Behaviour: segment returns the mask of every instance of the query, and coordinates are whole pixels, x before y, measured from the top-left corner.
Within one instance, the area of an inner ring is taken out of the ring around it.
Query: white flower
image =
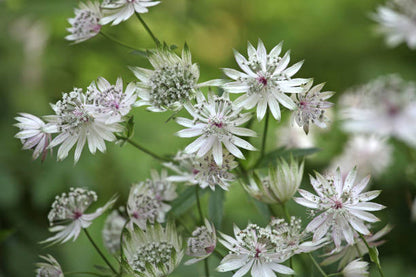
[[[331,162],[330,169],[335,170],[338,166],[344,169],[344,173],[350,171],[356,164],[358,167],[358,176],[362,178],[369,174],[376,176],[381,175],[385,169],[389,166],[392,160],[392,146],[387,143],[386,139],[375,135],[354,135],[348,141],[341,155],[337,157]]]
[[[116,85],[111,85],[106,79],[99,77],[96,83],[92,83],[89,88],[91,96],[90,96],[93,100],[93,104],[91,104],[91,109],[96,113],[101,115],[106,118],[105,123],[108,124],[115,123],[123,121],[123,117],[127,115],[130,111],[137,98],[136,93],[136,87],[133,83],[129,83],[127,87],[125,92],[123,92],[123,82],[121,78],[117,79]]]
[[[176,191],[176,186],[171,183],[167,178],[167,173],[164,169],[160,177],[156,171],[152,171],[152,180],[149,179],[132,186],[129,196],[127,206],[127,212],[131,221],[130,227],[132,227],[134,222],[142,229],[146,228],[147,222],[153,223],[156,221],[161,223],[165,221],[165,215],[172,207],[163,201],[173,201],[177,196]]]
[[[356,259],[350,263],[344,268],[342,272],[344,277],[364,277],[369,276],[368,267],[368,263],[359,259]]]
[[[98,208],[94,213],[87,214],[85,212],[90,205],[97,200],[97,196],[95,192],[81,188],[71,188],[69,193],[64,193],[60,196],[56,196],[56,198],[52,205],[52,208],[48,215],[48,217],[51,227],[49,231],[57,233],[53,236],[41,242],[44,243],[65,243],[71,239],[76,240],[81,230],[89,227],[92,223],[94,219],[98,217],[113,205],[117,198],[113,198],[102,207]]]
[[[273,48],[268,55],[262,41],[260,39],[256,50],[249,42],[248,45],[248,60],[242,55],[235,51],[235,57],[236,61],[243,72],[227,68],[223,70],[225,74],[234,81],[226,84],[222,87],[229,93],[243,93],[245,94],[237,99],[239,106],[250,109],[257,105],[257,116],[258,120],[262,119],[266,113],[268,107],[275,119],[279,120],[281,115],[279,103],[292,111],[297,107],[293,101],[286,93],[300,93],[304,91],[302,85],[309,81],[306,79],[292,79],[292,76],[297,73],[304,62],[299,62],[287,69],[290,59],[290,50],[281,59],[280,55],[282,48],[282,43]]]
[[[275,133],[276,134],[277,142],[277,147],[296,148],[311,148],[315,146],[314,137],[312,132],[306,135],[302,128],[296,125],[288,124],[277,129]]]
[[[200,75],[198,65],[192,63],[192,56],[186,44],[182,52],[182,57],[180,57],[170,50],[160,49],[150,54],[149,61],[155,70],[153,70],[137,67],[130,68],[134,74],[141,82],[137,84],[138,90],[138,94],[141,100],[137,101],[136,106],[149,105],[148,110],[155,112],[163,112],[169,110],[177,110],[181,109],[183,105],[195,97],[198,88],[205,86],[214,86],[219,84],[219,80],[214,80],[199,84],[197,83]]]
[[[126,219],[122,216],[120,214],[117,210],[113,210],[106,218],[102,232],[103,241],[104,245],[110,253],[115,254],[120,250],[120,240],[121,234],[126,223]]]
[[[387,6],[379,6],[376,13],[372,15],[372,18],[379,23],[377,31],[386,36],[386,42],[389,47],[394,47],[405,41],[410,49],[416,49],[416,3],[412,0],[394,0],[387,3]]]
[[[179,264],[184,254],[182,247],[182,239],[179,234],[178,234],[174,225],[168,222],[165,229],[160,224],[148,225],[145,231],[138,228],[135,228],[133,232],[126,234],[125,238],[123,242],[124,257],[122,257],[130,267],[130,271],[135,276],[158,277],[168,276]]]
[[[36,266],[37,266],[36,273],[36,277],[64,277],[64,275],[60,265],[53,256],[49,255],[45,256],[40,256],[42,259],[46,261],[46,262],[37,263]]]
[[[135,13],[148,13],[148,7],[157,6],[161,1],[143,0],[104,0],[101,6],[104,10],[106,16],[100,20],[101,24],[105,25],[112,22],[112,25],[116,25],[122,22],[127,20]]]
[[[187,246],[186,254],[190,256],[195,258],[188,260],[184,265],[188,265],[196,263],[210,256],[215,249],[216,245],[216,233],[214,224],[210,223],[206,218],[205,221],[205,226],[198,227],[192,232],[192,236],[188,239],[187,243],[188,247]]]
[[[269,224],[272,229],[274,233],[280,241],[282,247],[291,251],[293,255],[301,253],[308,253],[316,250],[324,246],[328,239],[324,238],[316,241],[307,241],[308,238],[310,238],[309,232],[301,229],[301,219],[292,216],[290,219],[290,223],[288,223],[283,219],[277,218],[273,218]]]
[[[304,164],[302,161],[301,165],[292,158],[289,164],[284,159],[278,160],[276,169],[272,166],[269,167],[268,176],[262,178],[255,175],[249,178],[250,185],[243,183],[243,186],[250,195],[259,200],[271,204],[282,204],[291,199],[298,189],[302,180]]]
[[[92,2],[83,3],[81,2],[78,9],[75,9],[75,17],[67,20],[72,26],[66,29],[71,33],[64,38],[78,43],[87,40],[95,36],[99,33],[101,29],[101,25],[99,22],[102,17],[100,9],[100,3],[96,2],[92,3]]]
[[[200,136],[184,149],[186,153],[196,153],[197,158],[204,157],[212,148],[212,154],[216,163],[221,167],[223,160],[223,149],[222,144],[233,155],[238,158],[245,159],[238,147],[252,151],[256,150],[252,145],[237,136],[256,136],[255,132],[247,128],[237,127],[248,121],[251,116],[249,113],[241,113],[241,108],[235,107],[226,93],[221,97],[208,94],[208,101],[202,96],[197,98],[198,102],[195,106],[185,105],[186,110],[195,118],[193,120],[180,117],[176,119],[177,123],[187,128],[176,133],[181,137],[193,137]]]
[[[182,152],[178,152],[174,159],[178,164],[170,163],[163,164],[180,175],[169,176],[167,179],[174,182],[187,182],[193,185],[198,185],[202,188],[210,187],[214,191],[217,184],[219,186],[224,190],[228,190],[229,182],[235,181],[235,175],[230,171],[238,166],[238,164],[233,157],[228,151],[224,150],[223,153],[223,162],[221,166],[217,165],[214,160],[212,154],[209,154],[201,158],[196,158],[196,154],[187,154]]]
[[[310,133],[309,132],[309,124],[313,123],[321,128],[326,128],[329,120],[325,115],[325,110],[331,107],[334,104],[325,100],[333,96],[334,92],[327,91],[325,92],[320,92],[324,85],[324,83],[312,87],[313,83],[313,80],[310,80],[305,86],[305,92],[297,94],[293,98],[297,108],[292,115],[292,120],[296,122],[298,126],[303,128],[306,134]]]
[[[245,230],[241,230],[235,225],[234,230],[235,239],[227,235],[221,233],[222,239],[218,239],[230,252],[223,259],[217,269],[221,272],[237,270],[232,277],[243,276],[251,270],[251,276],[264,277],[275,276],[274,272],[285,274],[294,274],[295,272],[290,268],[281,264],[289,258],[291,254],[290,250],[283,247],[278,237],[274,235],[270,227],[262,228],[250,223]]]
[[[60,100],[55,104],[51,106],[57,115],[47,116],[48,121],[57,125],[61,133],[52,140],[50,147],[60,145],[57,155],[59,161],[66,158],[70,149],[76,144],[74,159],[76,163],[79,160],[82,150],[86,142],[91,153],[95,153],[97,149],[102,152],[106,151],[105,141],[114,141],[116,138],[113,132],[119,132],[123,130],[122,126],[117,123],[106,124],[107,117],[95,113],[91,106],[94,100],[92,96],[84,94],[81,89],[75,88],[72,92],[63,94],[62,100]]]
[[[347,245],[341,246],[341,249],[336,252],[332,251],[324,256],[330,256],[321,262],[322,265],[328,265],[333,263],[339,261],[338,270],[344,267],[350,262],[357,258],[361,257],[368,253],[368,248],[358,234],[355,234],[354,238],[356,242],[352,245]],[[393,229],[391,225],[387,225],[379,231],[374,234],[371,234],[364,237],[370,247],[376,247],[385,243],[385,240],[379,240]]]
[[[51,139],[51,134],[56,132],[59,130],[55,124],[46,124],[39,118],[33,115],[25,113],[19,113],[20,116],[15,118],[19,122],[13,125],[17,127],[21,130],[14,136],[21,140],[23,145],[24,150],[30,149],[34,149],[33,156],[32,154],[33,159],[37,159],[40,155],[42,162],[46,157],[47,153]]]
[[[407,82],[396,75],[384,76],[372,81],[367,84],[347,92],[341,97],[339,105],[341,108],[341,118],[344,119],[343,128],[347,131],[357,133],[363,133],[376,134],[382,136],[391,136],[396,137],[413,147],[416,147],[416,125],[410,124],[416,120],[416,85],[412,82]]]
[[[314,241],[321,239],[330,231],[332,231],[331,235],[337,249],[339,250],[343,237],[350,245],[354,243],[354,234],[358,232],[364,235],[369,235],[370,232],[363,222],[377,222],[379,219],[367,211],[377,211],[386,207],[376,203],[368,202],[379,195],[382,191],[371,191],[362,193],[371,178],[368,176],[355,184],[357,170],[355,166],[343,181],[339,167],[335,173],[325,177],[316,172],[316,178],[310,177],[312,185],[318,196],[299,188],[299,192],[303,198],[293,198],[297,203],[304,206],[318,211],[321,213],[311,221],[306,228],[307,231],[314,233],[313,237]]]

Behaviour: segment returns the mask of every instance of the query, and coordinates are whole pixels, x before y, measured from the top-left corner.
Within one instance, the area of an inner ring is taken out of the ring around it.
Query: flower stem
[[[127,219],[121,230],[120,239],[120,260],[124,259],[123,258],[124,251],[123,247],[123,243],[124,235],[123,237],[124,231],[124,230],[129,222],[131,221]],[[123,267],[121,262],[120,261],[119,275],[122,276],[123,274]]]
[[[359,235],[362,240],[366,246],[369,252],[370,258],[371,261],[376,264],[378,270],[381,277],[384,277],[383,271],[382,271],[380,263],[377,256],[375,258],[373,257],[374,253],[374,248],[371,248],[367,242],[365,238],[362,234],[358,232]],[[379,254],[375,254],[377,255]]]
[[[137,13],[135,13],[137,17],[142,24],[144,28],[145,28],[147,32],[151,37],[155,43],[158,48],[160,46],[160,42],[156,37],[148,26],[142,18],[139,13],[135,12]]]
[[[290,225],[291,222],[291,218],[287,208],[285,204],[286,203],[281,203],[281,206],[287,221]],[[290,257],[289,261],[289,265],[293,270],[293,257]],[[293,276],[295,275],[290,275]]]
[[[91,272],[64,272],[64,274],[63,272],[64,276],[75,275],[88,275],[99,276],[103,276],[102,274]]]
[[[197,186],[195,191],[196,193],[197,206],[200,218],[200,223],[202,226],[203,222],[203,216],[201,207],[200,203],[199,190],[199,186]],[[208,261],[208,257],[204,259],[204,264],[205,276],[208,277],[209,277],[209,270]]]
[[[107,259],[98,247],[92,238],[87,230],[88,229],[83,228],[84,231],[89,240],[98,253],[105,262],[110,268],[113,272],[113,273],[117,274],[117,271],[115,269]]]
[[[142,50],[137,49],[134,47],[126,44],[107,34],[101,31],[100,34],[101,35],[107,39],[115,43],[124,47],[132,50],[137,51],[143,52],[143,54],[146,54],[146,52]]]
[[[122,137],[118,137],[121,139],[123,139],[138,149],[143,152],[160,161],[167,162],[172,161],[168,158],[162,157],[158,155],[147,149],[135,142],[130,139]]]
[[[265,119],[264,129],[263,130],[262,143],[260,152],[260,156],[255,164],[252,168],[254,168],[258,166],[261,162],[264,156],[265,152],[267,135],[268,131],[269,116],[270,116],[269,108],[267,107]]]
[[[315,266],[322,275],[322,276],[327,277],[328,277],[328,276],[320,266],[314,258],[309,252],[308,255],[312,261]]]

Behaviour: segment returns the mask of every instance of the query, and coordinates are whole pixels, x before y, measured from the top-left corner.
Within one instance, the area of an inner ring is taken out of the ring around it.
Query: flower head
[[[250,109],[257,106],[257,116],[258,120],[262,119],[266,113],[268,107],[275,119],[279,120],[281,115],[279,103],[290,110],[294,110],[296,106],[294,102],[286,93],[300,93],[304,91],[302,85],[309,81],[306,79],[292,79],[292,76],[297,73],[304,62],[299,62],[287,69],[290,59],[290,51],[286,52],[283,58],[279,56],[282,49],[282,43],[273,48],[268,55],[262,40],[259,40],[258,45],[256,50],[249,42],[248,47],[248,61],[244,56],[235,51],[235,57],[236,61],[243,72],[228,68],[224,69],[224,73],[234,81],[226,84],[222,87],[229,93],[243,93],[245,94],[237,99],[238,105],[245,108]]]
[[[50,242],[55,243],[65,243],[71,239],[76,240],[81,230],[89,227],[92,223],[94,219],[98,217],[113,205],[117,198],[113,198],[102,207],[98,208],[95,212],[89,214],[85,213],[88,208],[93,202],[97,201],[97,196],[95,192],[81,188],[71,188],[69,193],[63,193],[61,196],[57,196],[52,205],[52,208],[48,215],[49,222],[51,227],[49,231],[58,233],[53,236],[43,241],[42,243],[46,243]]]
[[[231,170],[237,167],[238,163],[234,159],[234,158],[226,149],[223,153],[223,162],[221,166],[217,165],[213,158],[212,154],[209,154],[201,158],[196,158],[196,154],[187,154],[182,152],[178,152],[174,159],[178,164],[170,163],[163,164],[174,171],[179,175],[168,177],[168,180],[175,182],[187,182],[193,185],[198,185],[202,188],[208,187],[215,191],[216,184],[225,190],[228,190],[229,182],[233,181],[235,177]]]
[[[130,271],[136,276],[160,277],[169,275],[179,264],[184,254],[182,247],[182,239],[179,234],[178,234],[174,225],[168,222],[164,229],[160,224],[148,225],[145,231],[139,228],[135,228],[131,233],[127,233],[123,242],[124,256],[123,258],[130,267]]]
[[[303,162],[300,164],[291,157],[290,164],[283,159],[279,160],[276,168],[272,166],[269,167],[268,176],[261,178],[255,174],[249,179],[250,185],[243,184],[244,187],[249,194],[255,198],[266,203],[275,204],[281,204],[286,202],[291,199],[298,189],[302,179],[304,166]]]
[[[206,219],[205,220],[205,225],[197,228],[192,232],[192,236],[188,239],[187,243],[188,247],[187,246],[186,254],[194,258],[189,260],[184,264],[188,265],[193,264],[202,260],[208,257],[215,250],[217,237],[216,236],[215,226]]]
[[[357,258],[361,257],[368,253],[368,248],[360,237],[355,233],[354,238],[355,241],[353,245],[344,245],[334,253],[334,251],[324,255],[328,257],[322,261],[321,265],[328,265],[333,263],[339,261],[338,268],[339,270],[344,267],[350,262]],[[379,231],[374,234],[364,236],[366,241],[370,247],[377,247],[385,243],[385,240],[379,240],[393,229],[391,225],[387,225]]]
[[[198,102],[195,106],[187,105],[185,107],[194,118],[193,120],[180,117],[176,119],[177,123],[187,128],[176,133],[181,137],[193,137],[200,136],[196,140],[186,147],[184,151],[187,153],[197,153],[195,157],[200,158],[204,156],[211,150],[215,162],[220,166],[223,164],[223,145],[231,154],[240,159],[245,159],[238,147],[252,151],[256,150],[252,145],[237,136],[256,136],[255,132],[246,128],[238,127],[249,120],[251,116],[249,113],[240,113],[242,108],[236,108],[230,100],[227,93],[220,97],[209,94],[207,101],[203,96],[197,98]]]
[[[96,83],[92,83],[89,89],[92,91],[90,93],[94,103],[90,105],[91,109],[96,113],[106,118],[105,123],[110,124],[122,121],[124,116],[126,116],[130,111],[137,98],[136,93],[136,87],[133,83],[129,83],[127,87],[125,92],[123,92],[123,82],[121,78],[117,79],[116,85],[111,85],[106,79],[99,77]]]
[[[343,276],[346,277],[364,277],[369,276],[368,267],[368,263],[359,259],[356,259],[348,264],[342,271]]]
[[[341,117],[344,121],[343,128],[347,131],[355,133],[366,133],[389,137],[390,136],[395,137],[405,142],[411,146],[416,148],[416,125],[409,123],[416,120],[416,85],[412,82],[407,82],[396,75],[390,75],[381,77],[355,89],[348,91],[341,97],[339,105],[342,107],[340,112]]]
[[[72,26],[66,29],[71,33],[64,38],[78,43],[87,40],[95,36],[99,33],[101,29],[101,25],[99,22],[102,17],[100,6],[99,2],[91,2],[83,3],[81,2],[78,9],[75,9],[75,17],[67,20]]]
[[[376,13],[372,15],[372,18],[379,23],[377,30],[380,33],[386,36],[386,42],[389,47],[394,47],[405,41],[410,49],[416,49],[416,25],[415,21],[416,15],[416,3],[412,0],[393,0],[388,2],[386,6],[379,6]]]
[[[120,250],[120,237],[126,222],[126,219],[120,215],[119,211],[113,210],[107,217],[105,221],[103,231],[102,229],[102,234],[104,245],[110,253],[115,254]]]
[[[320,92],[324,85],[323,83],[312,87],[313,81],[314,80],[310,80],[305,86],[305,92],[297,94],[293,96],[297,109],[294,111],[292,116],[294,121],[301,127],[302,127],[307,135],[309,131],[309,124],[313,123],[321,128],[326,128],[329,120],[325,115],[325,109],[330,108],[333,104],[327,101],[325,101],[335,93],[330,91]]]
[[[341,240],[345,239],[351,246],[354,242],[354,234],[358,232],[364,235],[369,235],[370,232],[363,222],[377,222],[379,219],[367,211],[377,211],[385,208],[384,206],[373,202],[368,202],[379,195],[382,191],[371,191],[362,193],[369,181],[370,177],[368,176],[357,183],[355,183],[357,172],[356,166],[347,176],[343,182],[339,167],[334,174],[330,174],[325,177],[316,172],[316,178],[310,177],[312,186],[318,195],[317,196],[305,190],[299,189],[302,198],[293,199],[299,204],[321,213],[307,225],[306,230],[314,233],[313,237],[314,241],[318,240],[325,236],[330,231],[332,231],[332,238],[338,250],[341,244]]]
[[[40,155],[42,161],[45,159],[48,151],[51,140],[51,134],[56,132],[59,130],[55,124],[46,124],[39,118],[33,115],[25,113],[19,113],[20,116],[15,118],[18,122],[14,125],[21,130],[14,136],[21,140],[23,145],[24,150],[30,149],[34,149],[32,157],[36,160]]]
[[[112,22],[112,25],[117,25],[123,21],[125,21],[131,17],[135,13],[148,13],[148,8],[154,6],[158,5],[161,1],[143,0],[104,0],[100,7],[104,9],[105,17],[100,20],[101,25],[105,25]]]
[[[46,261],[46,262],[37,263],[36,266],[37,266],[36,273],[36,277],[64,277],[64,275],[60,265],[53,256],[49,255],[45,256],[40,256],[42,259]]]
[[[89,89],[88,94],[83,94],[82,89],[76,88],[71,92],[63,94],[62,100],[60,100],[55,104],[51,106],[57,115],[47,116],[47,120],[58,126],[60,134],[52,140],[50,147],[60,145],[57,156],[59,161],[66,158],[70,149],[76,144],[74,159],[76,163],[79,160],[82,150],[86,142],[91,153],[95,153],[97,149],[102,152],[106,151],[105,141],[114,141],[116,138],[114,133],[122,131],[122,126],[117,123],[106,123],[108,118],[105,115],[96,113],[96,109],[91,107],[94,103],[94,96]]]
[[[237,226],[234,226],[234,232],[235,238],[229,236],[221,233],[222,239],[218,240],[230,251],[228,255],[224,257],[217,269],[221,272],[237,270],[234,276],[243,276],[251,269],[251,276],[274,276],[274,272],[285,274],[294,274],[294,271],[290,268],[281,264],[291,256],[291,251],[285,248],[276,235],[275,235],[270,227],[262,228],[254,224],[249,224],[244,230],[240,230]]]

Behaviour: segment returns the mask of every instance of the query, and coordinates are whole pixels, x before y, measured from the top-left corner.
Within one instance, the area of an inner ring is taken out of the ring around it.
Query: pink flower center
[[[138,212],[133,212],[132,216],[137,219],[139,219],[140,216],[139,216]]]
[[[93,27],[93,31],[96,33],[100,32],[102,25],[98,24]]]
[[[216,126],[218,128],[222,128],[223,127],[223,123],[221,122],[214,122],[210,123],[214,126]]]
[[[268,83],[267,77],[266,79],[264,76],[259,76],[257,79],[257,81],[263,85],[264,86],[266,86]]]
[[[400,111],[399,107],[392,105],[388,107],[388,114],[392,117],[396,116]]]
[[[342,202],[338,200],[334,201],[334,208],[337,209],[341,209],[343,206]]]
[[[211,245],[213,246],[206,247],[205,249],[206,253],[212,253],[214,251],[215,247],[216,246]]]
[[[259,256],[261,252],[261,250],[257,248],[254,250],[256,251],[255,256],[255,258],[259,258]]]
[[[80,218],[83,214],[81,212],[77,211],[75,211],[73,215],[73,216],[75,220]]]
[[[193,169],[192,172],[193,175],[197,175],[200,171],[196,169]]]

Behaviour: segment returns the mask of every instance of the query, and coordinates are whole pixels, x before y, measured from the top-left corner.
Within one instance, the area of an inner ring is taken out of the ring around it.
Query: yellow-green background
[[[0,160],[0,229],[11,233],[0,242],[0,276],[31,276],[39,254],[53,253],[66,271],[80,271],[91,269],[91,265],[102,263],[83,235],[75,242],[49,248],[37,243],[50,235],[46,216],[55,195],[67,190],[72,186],[85,186],[98,192],[100,204],[116,193],[120,196],[119,205],[125,201],[131,184],[149,177],[149,169],[161,167],[157,162],[127,145],[123,148],[109,143],[106,154],[99,153],[94,156],[84,150],[79,162],[74,166],[72,155],[62,162],[57,162],[50,156],[43,164],[39,161],[32,161],[30,151],[20,151],[21,143],[13,137],[16,131],[14,118],[18,112],[28,112],[39,116],[51,113],[49,104],[58,100],[62,92],[69,92],[74,86],[85,87],[98,76],[103,76],[113,83],[119,75],[127,82],[135,80],[127,66],[150,66],[143,57],[130,54],[128,50],[113,43],[100,36],[80,44],[72,45],[64,39],[68,25],[66,19],[73,16],[73,8],[77,6],[77,0],[1,0],[0,5],[0,73],[1,113]],[[292,49],[292,61],[306,60],[297,76],[314,78],[316,82],[327,82],[326,89],[338,92],[338,97],[346,88],[369,80],[380,75],[397,72],[407,79],[416,79],[416,53],[403,45],[394,49],[386,48],[381,38],[374,35],[374,24],[368,16],[382,2],[373,0],[164,0],[143,17],[159,38],[180,47],[186,41],[190,46],[194,60],[200,64],[202,81],[222,77],[221,67],[236,67],[231,49],[245,52],[247,40],[255,44],[260,37],[269,49],[284,39],[284,50]],[[413,166],[404,144],[393,141],[395,147],[393,164],[372,186],[385,190],[377,200],[389,208],[377,214],[383,219],[378,228],[389,222],[396,226],[387,237],[387,243],[379,248],[385,276],[416,276],[416,270],[416,224],[410,222],[409,200],[415,193]],[[174,153],[191,141],[173,136],[180,127],[174,122],[165,123],[168,114],[155,114],[138,107],[135,111],[135,139],[158,153]],[[230,233],[233,221],[243,228],[248,221],[265,224],[266,220],[261,216],[238,184],[234,184],[226,195],[224,231]],[[321,138],[322,151],[307,161],[306,172],[325,168],[330,158],[341,151],[346,138],[335,126]],[[136,18],[115,27],[105,26],[104,31],[130,44],[140,48],[153,47],[153,43]],[[202,265],[191,267],[180,266],[174,276],[203,276]],[[92,224],[91,231],[100,243],[103,217]],[[293,213],[304,216],[305,210],[291,202],[289,207]],[[295,263],[299,276],[319,276],[318,273],[303,272],[299,264]],[[270,131],[268,149],[275,147],[276,135]],[[211,270],[218,262],[217,258],[211,258]],[[226,274],[213,272],[213,276],[231,276]],[[303,186],[308,187],[306,173]],[[274,122],[271,127],[276,128],[280,123]],[[329,267],[327,272],[334,272],[334,268]]]

